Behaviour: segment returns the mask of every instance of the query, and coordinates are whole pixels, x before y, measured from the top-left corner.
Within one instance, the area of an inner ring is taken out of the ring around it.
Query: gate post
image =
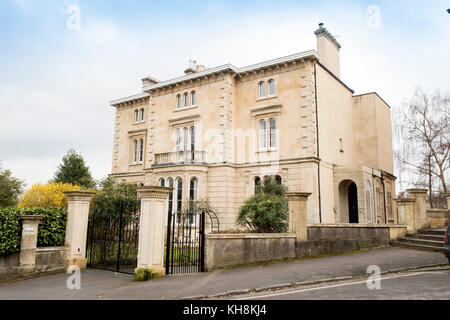
[[[81,269],[85,269],[87,261],[86,256],[86,247],[90,200],[91,200],[95,193],[93,192],[79,190],[81,191],[70,191],[64,192],[68,200],[68,209],[66,230],[65,241],[65,245],[69,247],[68,266],[75,265]]]
[[[136,276],[141,270],[147,270],[156,275],[165,275],[164,260],[165,232],[166,224],[167,202],[168,197],[174,188],[151,186],[138,187],[138,196],[141,200],[141,210],[139,232],[138,257],[137,268],[135,272]]]
[[[416,200],[414,203],[414,230],[416,231],[426,227],[427,226],[426,207],[426,203],[427,189],[405,189],[409,196],[408,197]]]
[[[297,241],[306,241],[308,237],[307,232],[307,201],[311,193],[295,192],[287,192],[286,196],[288,200],[289,212],[289,232],[295,233],[297,237]]]

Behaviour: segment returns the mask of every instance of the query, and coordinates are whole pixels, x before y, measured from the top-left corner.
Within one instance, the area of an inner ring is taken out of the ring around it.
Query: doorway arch
[[[359,214],[358,205],[357,186],[355,182],[351,180],[343,180],[339,185],[339,193],[340,213],[342,222],[351,223],[359,223]]]

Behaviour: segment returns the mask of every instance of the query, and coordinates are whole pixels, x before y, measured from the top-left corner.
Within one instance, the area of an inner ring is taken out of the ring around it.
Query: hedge
[[[39,225],[38,238],[38,247],[60,246],[64,245],[67,214],[66,210],[58,208],[34,208],[30,209],[6,208],[0,208],[0,255],[9,255],[20,251],[21,237],[21,223],[19,217],[22,215],[38,215],[43,216],[43,222]]]

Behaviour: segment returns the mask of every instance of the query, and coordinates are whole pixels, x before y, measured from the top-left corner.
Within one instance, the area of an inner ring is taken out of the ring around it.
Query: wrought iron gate
[[[165,262],[166,274],[180,274],[205,272],[204,260],[205,256],[205,232],[207,225],[206,218],[208,215],[211,229],[219,229],[219,222],[216,216],[212,216],[204,211],[193,210],[188,212],[168,213],[167,234],[165,252],[166,250]]]
[[[87,267],[94,268],[124,273],[133,274],[137,265],[140,212],[128,213],[122,207],[119,212],[109,213],[99,213],[91,214],[89,218],[87,249]]]

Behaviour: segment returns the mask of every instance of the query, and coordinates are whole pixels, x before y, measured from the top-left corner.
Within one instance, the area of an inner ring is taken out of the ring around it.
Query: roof
[[[147,92],[156,89],[174,84],[191,80],[224,71],[230,71],[236,74],[240,74],[267,67],[300,59],[311,58],[319,59],[318,53],[314,50],[310,50],[304,52],[298,53],[275,59],[266,61],[259,63],[240,68],[238,68],[231,64],[227,64],[195,73],[160,82],[147,86],[143,87],[143,93],[120,99],[111,101],[109,105],[113,106],[122,103],[139,99],[150,96]]]

